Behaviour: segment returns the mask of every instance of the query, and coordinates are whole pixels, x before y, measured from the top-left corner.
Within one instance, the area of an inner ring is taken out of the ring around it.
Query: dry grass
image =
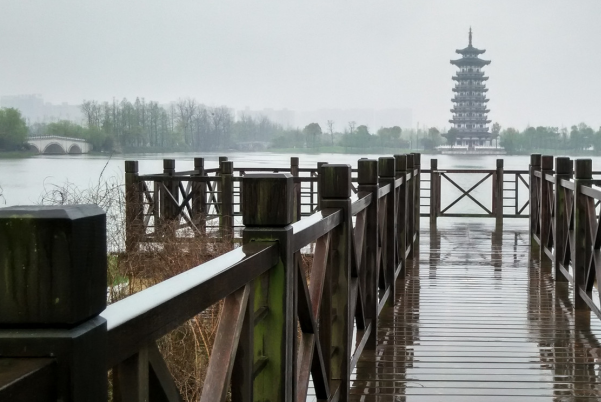
[[[232,244],[212,237],[198,237],[181,242],[178,238],[163,236],[161,244],[148,244],[141,247],[142,251],[128,253],[120,255],[117,273],[128,278],[128,286],[119,290],[121,294],[115,294],[115,300],[149,287],[188,270],[232,250]],[[198,401],[202,392],[202,388],[220,317],[222,303],[219,302],[195,316],[158,341],[159,348],[182,395],[184,401]]]
[[[108,248],[111,253],[108,257],[108,274],[109,302],[115,302],[197,266],[231,250],[233,243],[207,236],[190,238],[183,242],[175,236],[163,235],[160,243],[146,243],[135,252],[124,253],[125,237],[124,185],[118,178],[102,180],[86,189],[81,189],[71,183],[60,185],[50,184],[39,200],[43,205],[96,204],[107,212],[107,236]],[[202,388],[219,321],[222,303],[219,302],[189,320],[167,335],[157,341],[159,348],[180,391],[184,401],[198,401],[202,392]],[[164,226],[165,233],[175,233]]]

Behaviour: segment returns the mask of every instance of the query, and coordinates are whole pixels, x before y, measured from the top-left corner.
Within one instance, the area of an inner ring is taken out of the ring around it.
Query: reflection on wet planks
[[[588,312],[575,314],[570,301],[571,286],[566,282],[553,282],[551,269],[530,261],[527,222],[506,222],[503,230],[495,230],[494,220],[440,220],[437,229],[422,226],[419,257],[413,263],[406,278],[399,283],[396,296],[401,302],[395,307],[382,310],[379,332],[379,346],[375,352],[365,352],[355,368],[352,401],[418,401],[473,402],[488,401],[601,401],[601,322]]]

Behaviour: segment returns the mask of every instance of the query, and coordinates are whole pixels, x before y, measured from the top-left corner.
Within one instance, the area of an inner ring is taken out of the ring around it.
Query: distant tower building
[[[488,125],[491,121],[486,119],[489,111],[485,105],[489,100],[485,96],[488,90],[484,84],[488,77],[484,76],[482,68],[490,63],[490,61],[479,59],[479,55],[486,52],[472,46],[472,32],[470,27],[468,47],[455,51],[463,57],[456,60],[451,60],[451,64],[460,68],[453,78],[457,83],[453,90],[456,94],[452,100],[455,106],[451,110],[453,117],[449,122],[453,124],[453,128],[443,135],[447,138],[448,145],[468,147],[470,151],[479,146],[492,146],[496,135],[489,132]]]

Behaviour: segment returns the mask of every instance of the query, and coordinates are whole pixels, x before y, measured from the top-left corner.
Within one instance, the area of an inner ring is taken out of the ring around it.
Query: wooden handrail
[[[532,254],[538,259],[543,267],[553,266],[555,280],[559,282],[568,281],[574,285],[573,306],[576,310],[591,309],[601,320],[601,310],[591,298],[595,279],[601,274],[601,261],[597,257],[601,249],[601,240],[597,207],[601,199],[601,189],[592,187],[601,184],[600,180],[593,179],[592,161],[588,159],[579,159],[574,161],[574,169],[570,158],[555,157],[555,171],[552,170],[553,158],[549,156],[532,155],[530,185],[532,190],[530,200],[533,210],[530,218]]]

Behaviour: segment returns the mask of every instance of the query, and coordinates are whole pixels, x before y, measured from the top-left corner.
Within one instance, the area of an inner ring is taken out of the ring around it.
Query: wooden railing
[[[528,218],[528,190],[529,184],[527,180],[528,170],[504,170],[504,159],[496,159],[496,169],[439,169],[437,159],[431,159],[430,169],[423,169],[424,178],[422,181],[430,185],[422,190],[422,207],[427,207],[428,211],[420,215],[430,217],[432,223],[435,223],[438,217],[493,217],[501,224],[504,218]],[[480,189],[489,183],[490,205],[481,197],[474,195],[475,190]],[[461,192],[458,197],[449,198],[447,193],[443,202],[443,182],[450,189]],[[457,208],[458,204],[463,200],[469,200],[477,207],[475,211]],[[468,176],[475,176],[477,181],[466,186],[458,182],[458,178],[464,178]]]
[[[601,320],[601,310],[593,295],[593,289],[601,276],[601,227],[599,223],[599,204],[601,200],[601,180],[593,180],[593,175],[601,172],[593,172],[591,159],[579,159],[574,161],[566,157],[555,157],[555,170],[552,156],[531,155],[530,174],[530,210],[530,232],[533,257],[546,267],[553,267],[555,281],[570,281],[574,287],[574,308],[579,309],[591,309]]]
[[[318,211],[297,221],[298,205],[297,181],[290,173],[247,173],[241,180],[242,247],[106,307],[106,225],[104,212],[93,206],[56,207],[15,207],[0,209],[0,277],[9,279],[0,289],[0,400],[37,401],[107,401],[107,370],[112,370],[112,397],[114,401],[177,401],[182,400],[155,341],[214,304],[224,301],[201,401],[224,401],[229,390],[233,401],[305,401],[311,379],[317,400],[348,401],[351,373],[363,351],[375,349],[379,314],[384,306],[395,304],[395,278],[404,275],[417,243],[419,226],[420,171],[413,165],[413,154],[358,161],[357,196],[353,196],[352,171],[349,165],[321,165]],[[310,279],[301,265],[301,253],[312,243],[314,248]],[[132,179],[131,164],[127,184],[137,188],[139,181]],[[182,213],[168,209],[166,200],[162,213]],[[137,219],[129,209],[128,218]],[[226,167],[220,174],[231,174]]]
[[[254,168],[236,167],[225,157],[219,157],[219,168],[205,169],[203,158],[194,158],[194,171],[175,172],[175,160],[164,160],[164,172],[159,174],[139,175],[137,161],[126,161],[128,228],[128,249],[135,248],[141,242],[160,242],[162,237],[170,233],[179,233],[182,238],[207,234],[228,237],[238,236],[244,226],[241,221],[242,213],[240,190],[241,180],[246,174],[288,172],[294,179],[295,220],[311,215],[319,208],[320,168],[326,162],[319,162],[315,168],[299,168],[299,157],[292,157],[290,167],[268,168]],[[421,169],[420,154],[414,154],[411,167],[423,173],[420,185],[420,208],[415,212],[427,218],[435,225],[438,217],[491,217],[501,224],[504,218],[527,218],[529,213],[528,170],[505,170],[503,160],[496,159],[496,169],[439,169],[437,159],[430,159],[430,169]],[[357,169],[352,169],[352,193],[357,194]],[[476,177],[476,182],[466,185],[461,182],[466,178]],[[461,202],[468,200],[476,209],[462,206]],[[486,197],[476,195],[486,186],[490,186],[485,191]],[[455,198],[448,195],[454,190],[460,193]]]
[[[133,250],[142,242],[160,242],[164,236],[175,235],[182,238],[206,235],[215,235],[232,238],[239,235],[244,226],[241,221],[242,214],[240,182],[246,174],[287,172],[293,175],[295,208],[294,221],[312,214],[319,208],[320,170],[326,162],[319,162],[315,168],[300,168],[298,157],[292,157],[290,167],[262,168],[234,167],[233,162],[224,157],[219,157],[219,168],[205,169],[204,158],[194,158],[194,170],[176,172],[174,159],[163,160],[164,173],[140,175],[137,161],[126,161],[125,166],[127,229],[127,248]],[[352,169],[353,175],[351,179],[353,194],[357,195],[358,169]],[[410,168],[420,170],[420,154],[412,154]]]

